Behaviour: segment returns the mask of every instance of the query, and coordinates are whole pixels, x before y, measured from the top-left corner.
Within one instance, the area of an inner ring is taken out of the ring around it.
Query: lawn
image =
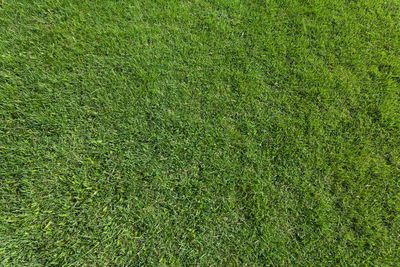
[[[202,265],[258,266],[265,265],[397,265],[400,257],[400,0],[127,0],[123,1],[109,0],[5,0],[0,6],[0,266],[77,266],[88,265],[109,266]]]

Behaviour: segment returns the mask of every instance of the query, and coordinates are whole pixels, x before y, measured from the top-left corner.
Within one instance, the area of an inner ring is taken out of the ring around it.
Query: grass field
[[[0,266],[157,265],[344,265],[397,265],[400,258],[400,2],[395,0],[190,0],[172,1],[150,0],[101,1],[53,0],[5,0],[0,7]]]

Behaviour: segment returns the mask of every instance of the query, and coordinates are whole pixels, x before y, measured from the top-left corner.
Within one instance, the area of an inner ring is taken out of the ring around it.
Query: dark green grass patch
[[[56,0],[26,1],[6,0],[0,7],[0,264],[13,266],[72,265],[239,265],[395,265],[400,257],[400,4],[396,1],[294,0],[144,1],[72,1]]]

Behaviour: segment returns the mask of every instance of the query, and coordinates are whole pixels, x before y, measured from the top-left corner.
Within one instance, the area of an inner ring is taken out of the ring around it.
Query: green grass
[[[0,265],[18,266],[147,265],[333,265],[397,265],[400,257],[400,2],[395,0],[223,0],[140,1],[6,0],[0,7]]]

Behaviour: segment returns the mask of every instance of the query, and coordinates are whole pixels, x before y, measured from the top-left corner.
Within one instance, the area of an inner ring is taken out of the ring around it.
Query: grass
[[[10,266],[153,265],[397,265],[400,255],[400,2],[393,0],[258,0],[178,1],[144,0],[138,1],[6,0],[0,7],[0,265]]]

